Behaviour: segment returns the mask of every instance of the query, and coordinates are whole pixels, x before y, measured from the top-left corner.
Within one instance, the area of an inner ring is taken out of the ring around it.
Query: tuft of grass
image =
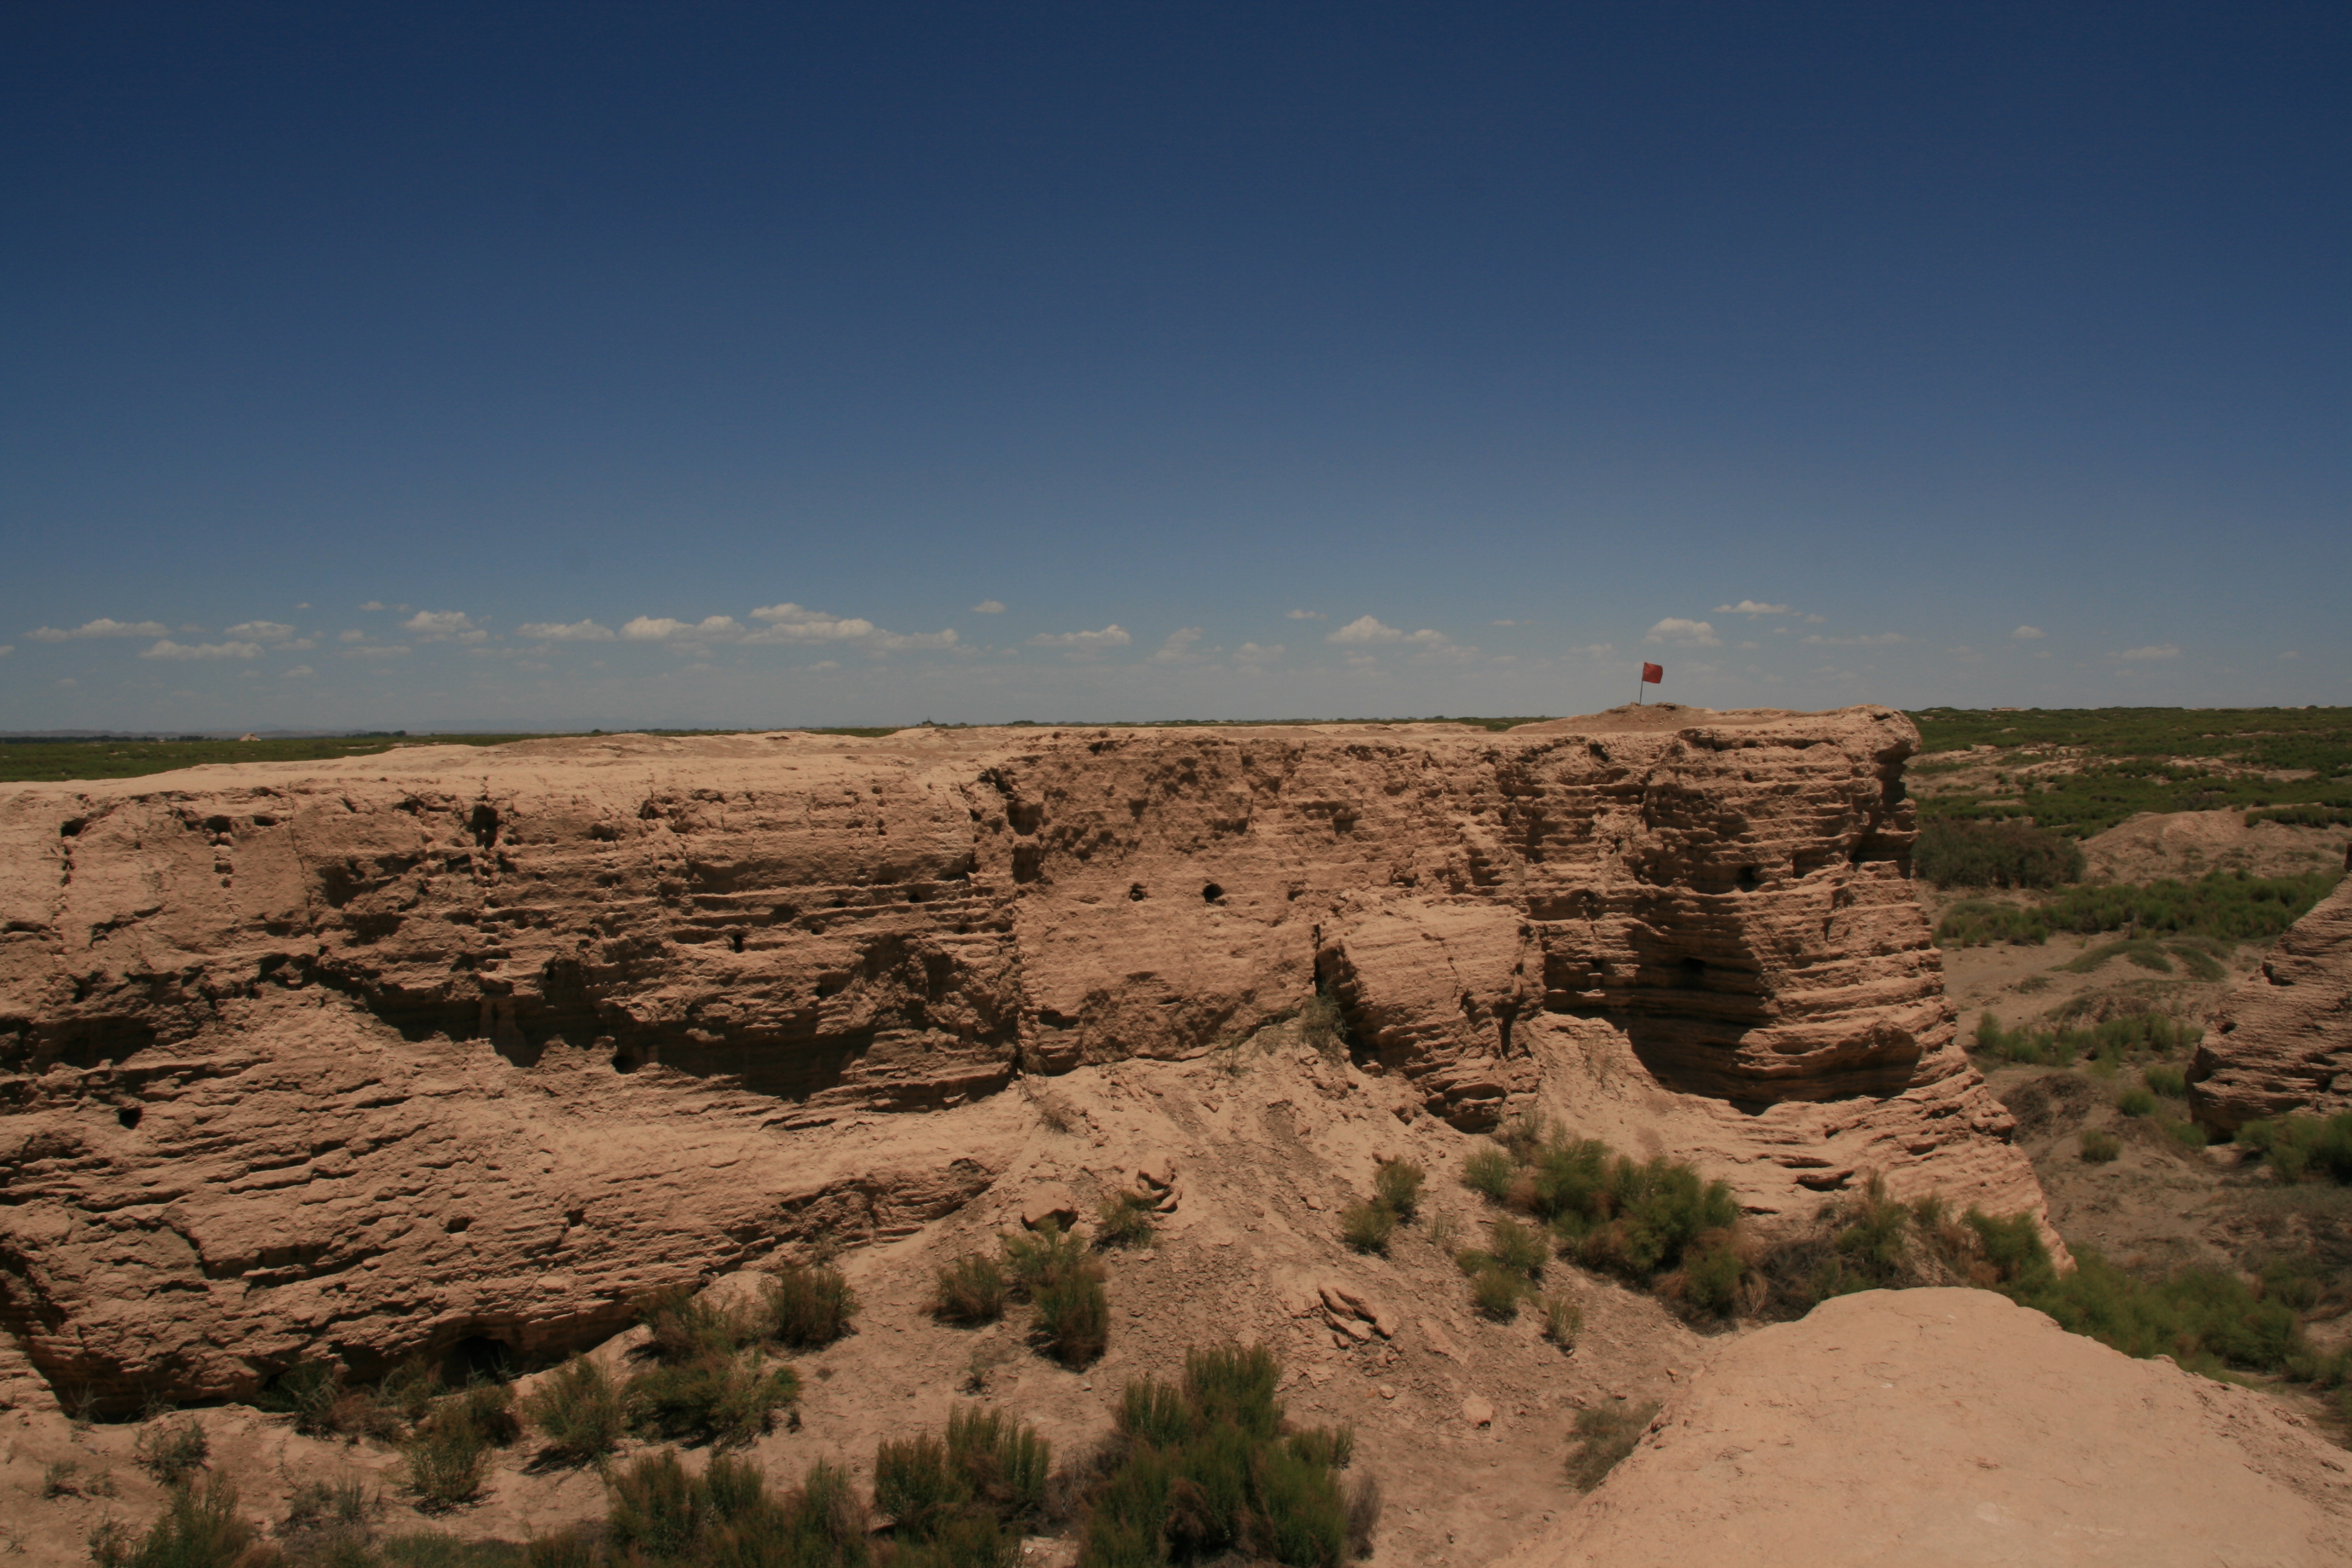
[[[1637,1405],[1613,1401],[1579,1412],[1574,1426],[1575,1442],[1567,1462],[1568,1479],[1580,1491],[1589,1493],[1598,1487],[1614,1467],[1632,1453],[1661,1408],[1655,1402]]]
[[[1410,1160],[1397,1159],[1381,1163],[1376,1173],[1374,1184],[1375,1200],[1402,1221],[1409,1221],[1417,1214],[1426,1173],[1421,1165]]]
[[[1360,1479],[1352,1492],[1342,1490],[1339,1470],[1353,1458],[1353,1436],[1343,1429],[1293,1432],[1275,1394],[1280,1365],[1265,1350],[1228,1345],[1189,1352],[1181,1388],[1145,1379],[1129,1384],[1118,1411],[1118,1442],[1082,1493],[1081,1568],[1108,1568],[1114,1564],[1257,1561],[1337,1566],[1349,1552],[1368,1552],[1380,1511],[1377,1484]]]
[[[2009,819],[1932,819],[1922,825],[1913,860],[1918,876],[1939,886],[2047,889],[2081,879],[2085,868],[2085,856],[2079,843],[2037,827]]]
[[[1090,1268],[1042,1285],[1031,1294],[1035,1311],[1031,1338],[1040,1348],[1065,1366],[1082,1367],[1101,1356],[1107,1345],[1109,1310],[1107,1290],[1098,1268]]]
[[[2095,1065],[2111,1072],[2126,1055],[2137,1053],[2169,1056],[2196,1046],[2202,1037],[2202,1029],[2161,1014],[2141,1013],[2109,1018],[2084,1028],[2063,1025],[2051,1030],[2005,1029],[1991,1013],[1981,1014],[1972,1042],[1972,1049],[2007,1060],[2064,1068],[2086,1054],[2094,1058]]]
[[[2182,939],[2201,939],[2226,943],[2273,941],[2331,890],[2341,874],[2331,871],[2273,879],[2216,871],[2192,881],[2164,879],[2144,884],[2101,884],[2077,887],[2038,905],[2011,905],[1966,900],[1948,910],[1936,926],[1936,942],[1947,947],[2007,942],[2041,945],[2055,931],[2094,935],[2116,931],[2133,933],[2127,940],[2088,951],[2064,968],[2088,971],[2118,955],[2161,973],[2170,970],[2167,953],[2182,959],[2200,980],[2221,977],[2212,952]]]
[[[995,1321],[1003,1316],[1007,1292],[1005,1274],[995,1260],[984,1255],[967,1255],[937,1270],[932,1308],[934,1315],[945,1321],[968,1326]]]
[[[576,1354],[550,1374],[524,1405],[524,1414],[543,1437],[545,1453],[561,1462],[578,1464],[599,1462],[615,1450],[627,1424],[625,1395],[597,1363]]]
[[[2129,1118],[2137,1118],[2150,1115],[2156,1110],[2156,1100],[2152,1092],[2144,1087],[2125,1089],[2116,1098],[2116,1109],[2121,1115]]]
[[[1465,1159],[1462,1176],[1465,1185],[1492,1201],[1502,1202],[1508,1195],[1517,1167],[1509,1152],[1493,1144],[1485,1144],[1474,1150]]]
[[[814,1350],[831,1344],[846,1333],[858,1307],[856,1295],[840,1271],[829,1267],[786,1264],[773,1271],[763,1289],[773,1337],[782,1344],[794,1350]]]
[[[478,1494],[490,1460],[492,1445],[465,1417],[462,1410],[453,1409],[427,1417],[401,1447],[406,1483],[422,1512],[445,1511],[474,1500]]]
[[[1496,1321],[1508,1321],[1516,1318],[1521,1299],[1529,1289],[1524,1275],[1489,1263],[1478,1268],[1472,1278],[1471,1295],[1473,1305],[1481,1314]]]
[[[182,1486],[207,1464],[209,1457],[209,1439],[202,1425],[192,1416],[179,1421],[152,1425],[141,1433],[134,1445],[134,1462],[160,1484],[169,1487]]]
[[[1353,1204],[1343,1211],[1341,1217],[1342,1240],[1352,1249],[1366,1253],[1385,1253],[1396,1227],[1396,1216],[1386,1205],[1375,1201]]]
[[[2120,1142],[2115,1135],[2102,1129],[2087,1129],[2081,1134],[2079,1145],[2080,1157],[2086,1163],[2111,1163],[2119,1157],[2121,1151]]]
[[[1550,1254],[1542,1232],[1506,1215],[1490,1221],[1488,1256],[1496,1266],[1529,1279],[1538,1279]]]
[[[1016,1298],[1033,1300],[1039,1290],[1097,1266],[1090,1261],[1085,1244],[1075,1236],[1065,1236],[1055,1222],[1049,1221],[1035,1232],[1002,1235],[1000,1240],[1005,1273],[1010,1277],[1012,1292]]]
[[[2158,1064],[2150,1066],[2143,1070],[2142,1077],[2147,1089],[2155,1095],[2176,1100],[2185,1098],[2187,1091],[2185,1073],[2178,1068]]]
[[[1318,992],[1301,1009],[1296,1025],[1299,1041],[1328,1060],[1338,1061],[1346,1052],[1344,1016],[1337,1002],[1327,994]]]
[[[705,1442],[720,1448],[746,1447],[772,1427],[777,1411],[796,1403],[800,1391],[798,1375],[790,1365],[772,1364],[762,1351],[751,1347],[738,1352],[704,1351],[685,1359],[660,1363],[632,1376],[625,1394],[629,1424],[643,1434],[674,1441]]]
[[[1155,1236],[1155,1227],[1150,1215],[1150,1201],[1128,1193],[1116,1193],[1103,1199],[1097,1206],[1096,1245],[1105,1248],[1150,1247]]]
[[[99,1568],[226,1568],[258,1560],[266,1550],[258,1526],[241,1516],[237,1491],[226,1476],[208,1475],[198,1484],[173,1488],[161,1514],[134,1545],[130,1530],[110,1517],[92,1531],[88,1540],[90,1558]]]
[[[1544,1337],[1564,1352],[1572,1351],[1582,1326],[1583,1315],[1580,1304],[1570,1295],[1562,1290],[1545,1294],[1540,1300]]]

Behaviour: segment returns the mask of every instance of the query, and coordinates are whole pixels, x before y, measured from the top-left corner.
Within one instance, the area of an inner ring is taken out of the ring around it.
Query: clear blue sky
[[[1666,666],[1665,697],[1710,705],[2337,703],[2352,700],[2352,10],[2339,5],[17,5],[0,39],[0,727],[556,727],[1585,711],[1629,700],[1641,659]]]

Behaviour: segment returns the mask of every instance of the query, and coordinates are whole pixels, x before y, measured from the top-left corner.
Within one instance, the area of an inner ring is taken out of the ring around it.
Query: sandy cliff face
[[[2231,1130],[2248,1121],[2296,1111],[2330,1115],[2352,1109],[2352,877],[2281,936],[2257,970],[2230,997],[2200,1047],[2190,1075],[2191,1110],[2200,1123]]]
[[[1656,709],[1487,734],[1439,725],[1244,730],[915,731],[873,742],[792,734],[671,741],[637,737],[406,751],[340,763],[207,768],[113,784],[29,788],[0,802],[0,1311],[50,1384],[107,1403],[247,1393],[298,1354],[332,1353],[363,1375],[401,1355],[487,1340],[536,1354],[597,1338],[649,1287],[719,1272],[793,1243],[900,1235],[968,1201],[1013,1160],[1019,1123],[990,1110],[1013,1078],[1129,1057],[1193,1058],[1289,1017],[1321,984],[1342,1003],[1360,1054],[1411,1088],[1408,1108],[1472,1130],[1533,1104],[1633,1147],[1699,1158],[1761,1214],[1804,1207],[1869,1171],[2005,1213],[2041,1205],[2003,1112],[1963,1059],[1906,866],[1913,827],[1900,777],[1916,735],[1887,710],[1718,715]]]

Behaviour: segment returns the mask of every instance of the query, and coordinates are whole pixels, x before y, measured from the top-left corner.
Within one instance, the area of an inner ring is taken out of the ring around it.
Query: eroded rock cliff
[[[1909,873],[1908,721],[1879,708],[1812,715],[1652,710],[1488,734],[1449,726],[919,731],[868,742],[794,734],[677,740],[624,737],[405,751],[339,763],[217,767],[115,784],[26,788],[0,804],[1,1311],[50,1384],[119,1408],[152,1396],[246,1395],[299,1354],[331,1353],[363,1376],[399,1356],[483,1341],[542,1354],[609,1332],[648,1288],[727,1270],[783,1246],[900,1234],[968,1201],[1013,1159],[1024,1123],[998,1111],[1012,1079],[1129,1057],[1193,1058],[1292,1016],[1320,985],[1340,1002],[1359,1055],[1412,1089],[1407,1105],[1466,1129],[1537,1104],[1634,1147],[1699,1158],[1759,1215],[1805,1207],[1868,1172],[2002,1213],[2041,1208],[2005,1114],[1962,1058]]]
[[[2232,993],[2203,1037],[2189,1075],[2191,1110],[2200,1124],[2231,1131],[2249,1121],[2297,1111],[2327,1115],[2352,1110],[2352,877],[2282,935],[2257,969]]]

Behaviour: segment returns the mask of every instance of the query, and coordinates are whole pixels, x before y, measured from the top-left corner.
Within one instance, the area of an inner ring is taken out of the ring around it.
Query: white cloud
[[[2176,645],[2153,645],[2117,652],[2114,657],[2126,660],[2139,661],[2163,660],[2175,658],[2179,656],[2180,650]]]
[[[742,636],[744,628],[730,616],[711,616],[698,623],[691,623],[667,617],[636,616],[623,625],[619,637],[628,640],[661,642],[683,637],[696,642],[731,641]]]
[[[0,658],[4,658],[13,654],[15,650],[15,645],[0,645]]]
[[[182,661],[232,659],[248,659],[259,657],[264,649],[253,642],[236,641],[215,644],[184,645],[165,639],[158,641],[139,655],[140,658]]]
[[[824,659],[808,667],[812,672],[835,670],[841,668],[837,660]]]
[[[2035,640],[2042,638],[2045,635],[2042,629],[2033,626],[2020,625],[2011,635],[2014,640]]]
[[[419,611],[403,623],[403,628],[426,641],[458,639],[479,642],[483,636],[468,636],[478,630],[468,615],[461,612],[441,612]]]
[[[1232,657],[1235,663],[1245,665],[1261,665],[1273,662],[1280,658],[1286,651],[1285,644],[1261,645],[1248,641],[1235,649]]]
[[[1568,653],[1580,655],[1596,661],[1612,658],[1615,652],[1612,643],[1598,643],[1569,648]]]
[[[1004,603],[992,599],[987,599],[970,606],[970,613],[987,615],[1003,614],[1008,607]]]
[[[1744,640],[1737,645],[1741,651],[1757,651],[1763,646],[1752,640]]]
[[[170,629],[163,624],[152,621],[127,623],[99,617],[69,630],[42,626],[26,634],[35,640],[47,642],[101,637],[162,637],[169,635]]]
[[[1811,613],[1803,614],[1800,618],[1809,624],[1820,624],[1824,622],[1826,617],[1819,614]]]
[[[1057,634],[1037,634],[1027,640],[1030,647],[1059,648],[1076,658],[1087,657],[1105,648],[1127,647],[1132,643],[1131,636],[1114,622],[1098,630]]]
[[[288,624],[257,620],[239,624],[226,628],[225,635],[230,637],[262,642],[282,641],[292,637],[297,630],[295,626]]]
[[[281,672],[280,679],[295,679],[309,678],[315,675],[313,668],[305,663],[291,668]]]
[[[1286,611],[1286,618],[1297,620],[1319,620],[1327,618],[1323,613],[1297,608]]]
[[[589,618],[572,623],[526,623],[518,627],[518,635],[526,638],[545,641],[612,641],[615,636],[613,630]]]
[[[1500,627],[1515,627],[1520,623],[1514,619],[1497,619],[1490,622],[1491,626]]]
[[[78,684],[78,680],[71,677],[65,677],[58,679],[55,684],[60,688],[75,688]]]
[[[1196,662],[1202,656],[1193,652],[1194,646],[1204,634],[1202,627],[1186,627],[1171,634],[1160,647],[1150,658],[1152,662],[1166,664]]]
[[[390,645],[386,646],[365,646],[351,647],[347,651],[347,657],[374,659],[391,658],[407,656],[412,650],[404,645]]]
[[[375,613],[384,611],[386,606],[383,603],[374,600],[370,600],[358,606],[364,612]]]
[[[1801,640],[1808,645],[1829,647],[1864,647],[1885,646],[1904,643],[1910,640],[1901,634],[1890,633],[1865,635],[1852,637],[1826,637],[1817,634],[1809,635]]]
[[[2291,661],[2300,659],[2299,651],[2288,650],[2281,652],[2278,656],[2278,659]],[[4,647],[0,647],[0,657],[4,657],[10,649]]]
[[[1687,647],[1719,647],[1721,642],[1709,622],[1666,616],[1655,624],[1645,633],[1644,641],[1653,644],[1670,644]]]
[[[951,627],[931,634],[900,634],[890,632],[862,617],[839,617],[789,603],[752,609],[750,616],[768,625],[740,638],[748,645],[854,644],[876,652],[921,648],[950,648],[957,646],[959,637]]]
[[[1380,644],[1402,644],[1429,648],[1448,647],[1450,642],[1444,635],[1433,629],[1423,629],[1409,633],[1385,624],[1367,614],[1328,634],[1325,640],[1329,643],[1345,646],[1361,646]]]
[[[1764,604],[1745,598],[1735,605],[1718,605],[1712,613],[1746,615],[1750,616],[1786,616],[1793,613],[1790,605]]]

